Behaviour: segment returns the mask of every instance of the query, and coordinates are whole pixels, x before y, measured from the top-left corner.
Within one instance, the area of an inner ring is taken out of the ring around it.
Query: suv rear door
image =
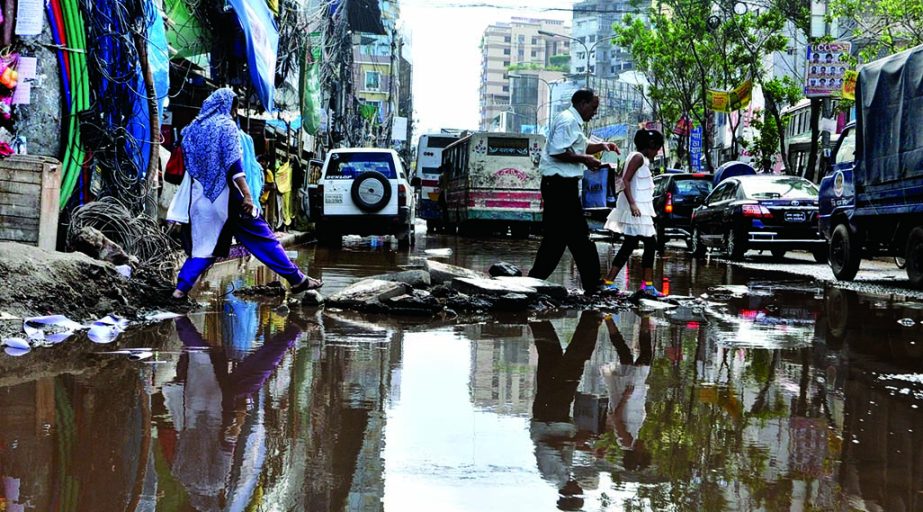
[[[398,215],[398,196],[397,192],[398,166],[390,152],[333,151],[328,157],[323,174],[324,196],[324,215]]]

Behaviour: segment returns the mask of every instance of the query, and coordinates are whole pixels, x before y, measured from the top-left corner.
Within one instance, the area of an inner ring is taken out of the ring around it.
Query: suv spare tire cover
[[[358,208],[367,212],[374,212],[383,209],[389,202],[392,194],[391,185],[386,176],[379,172],[375,171],[366,171],[355,178],[351,188],[351,197]]]

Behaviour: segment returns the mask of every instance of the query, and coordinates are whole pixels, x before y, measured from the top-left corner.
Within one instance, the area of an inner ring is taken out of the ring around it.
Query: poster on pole
[[[691,130],[689,146],[692,168],[693,172],[702,172],[703,168],[702,164],[703,134],[702,126],[697,126]]]
[[[748,79],[730,91],[711,90],[707,90],[708,109],[718,112],[728,113],[742,109],[748,106],[752,99],[753,81]]]
[[[805,67],[805,96],[810,98],[841,97],[843,88],[845,76],[850,66],[851,42],[838,42],[819,43],[807,46],[807,63]]]

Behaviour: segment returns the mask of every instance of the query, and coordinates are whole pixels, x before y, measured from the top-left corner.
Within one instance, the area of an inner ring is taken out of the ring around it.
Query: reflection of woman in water
[[[600,313],[593,311],[583,311],[570,343],[565,352],[554,328],[549,321],[534,322],[530,324],[539,358],[536,374],[537,386],[533,409],[533,416],[530,430],[539,471],[544,479],[556,485],[561,496],[557,506],[563,510],[578,510],[583,506],[582,489],[571,474],[576,428],[571,418],[571,409],[583,372],[585,364],[595,349],[598,331],[602,319]]]
[[[642,470],[650,464],[650,456],[646,449],[643,441],[638,437],[646,415],[645,406],[648,388],[646,382],[648,377],[653,356],[651,333],[651,321],[649,317],[642,317],[638,341],[638,354],[637,359],[610,315],[605,320],[610,339],[614,346],[620,362],[607,365],[601,369],[609,392],[609,413],[607,417],[607,426],[613,430],[623,452],[623,464],[627,470]]]
[[[259,391],[281,362],[288,348],[293,345],[301,331],[291,322],[281,331],[274,334],[259,349],[242,358],[229,372],[229,361],[224,349],[210,347],[187,317],[176,321],[179,338],[187,348],[194,349],[181,356],[177,380],[183,383],[164,386],[164,397],[178,434],[175,458],[172,465],[173,474],[186,488],[192,505],[198,510],[221,510],[228,504],[248,500],[249,496],[235,496],[236,492],[253,482],[232,482],[231,471],[233,461],[242,459],[236,448],[247,417],[247,401]],[[258,468],[242,468],[241,475],[260,475]]]

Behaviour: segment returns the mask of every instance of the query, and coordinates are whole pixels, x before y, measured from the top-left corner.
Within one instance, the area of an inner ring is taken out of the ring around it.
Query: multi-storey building
[[[611,41],[614,35],[613,24],[620,22],[626,14],[644,15],[651,4],[646,0],[636,3],[631,0],[585,0],[574,5],[573,28],[572,37],[577,40],[571,47],[570,72],[575,75],[593,75],[600,78],[616,78],[622,73],[633,69],[632,58],[626,49],[613,45]]]
[[[519,124],[528,124],[523,116],[527,115],[511,108],[511,86],[510,77],[522,73],[534,73],[553,67],[552,60],[553,56],[566,55],[570,52],[570,45],[568,40],[539,33],[541,32],[567,33],[569,29],[562,20],[514,18],[508,23],[499,23],[489,26],[485,31],[481,42],[482,66],[480,93],[480,130],[490,130],[491,123],[503,113],[514,112]],[[527,94],[534,107],[529,111],[534,123],[535,111],[544,100],[539,95]]]
[[[402,97],[409,92],[409,82],[410,64],[406,57],[410,53],[404,49],[406,37],[397,27],[400,11],[398,2],[390,0],[379,0],[383,27],[386,34],[354,34],[353,61],[352,71],[355,96],[362,104],[374,107],[374,116],[370,108],[364,112],[371,114],[365,120],[366,128],[363,132],[380,144],[390,144],[386,139],[387,131],[392,124],[395,117],[402,116],[401,105],[409,105],[409,98]],[[407,81],[406,85],[402,83],[402,78]]]

